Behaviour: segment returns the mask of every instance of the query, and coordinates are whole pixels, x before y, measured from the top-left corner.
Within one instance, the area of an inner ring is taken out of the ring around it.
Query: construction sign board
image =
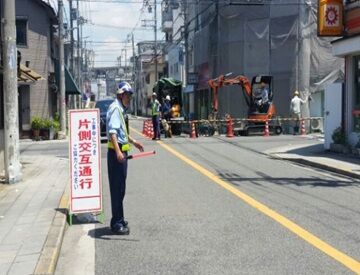
[[[98,212],[102,212],[102,195],[101,172],[101,165],[99,109],[87,109],[83,110],[69,110],[69,131],[70,135],[69,142],[70,184],[70,214],[75,213]]]

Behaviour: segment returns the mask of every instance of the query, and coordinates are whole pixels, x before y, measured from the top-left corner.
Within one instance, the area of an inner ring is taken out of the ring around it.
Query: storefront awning
[[[20,64],[20,66],[18,74],[18,82],[23,83],[33,83],[40,80],[44,80],[44,79],[41,75],[37,73],[33,70],[29,68],[22,64]]]
[[[79,89],[76,83],[66,65],[65,68],[65,89],[66,95],[79,95],[81,94]],[[59,62],[56,62],[55,71],[56,69],[56,82],[59,88],[60,72],[59,67]]]

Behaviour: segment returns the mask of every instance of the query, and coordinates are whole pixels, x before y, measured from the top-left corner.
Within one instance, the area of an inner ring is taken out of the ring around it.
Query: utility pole
[[[19,128],[18,105],[17,74],[17,59],[16,36],[16,26],[15,22],[16,18],[15,9],[15,1],[11,0],[4,0],[4,34],[3,63],[4,67],[3,76],[4,102],[4,112],[5,116],[4,123],[4,153],[5,175],[6,181],[9,183],[15,183],[21,180],[22,177],[20,160],[19,139]]]
[[[136,91],[135,96],[135,113],[136,117],[138,113],[138,93],[136,85],[135,76],[136,75],[135,72],[136,61],[134,60],[136,59],[135,54],[134,34],[132,32],[132,48],[133,64],[132,81],[133,79],[134,90]]]
[[[72,0],[67,0],[69,1],[70,19],[70,70],[73,75],[74,72],[74,38],[73,15],[73,9]]]
[[[73,23],[74,17],[73,6],[72,1],[74,0],[69,0],[70,19],[70,70],[73,77],[75,74],[75,69],[74,50],[74,27]],[[77,95],[71,95],[71,96],[73,100],[73,104],[74,108],[77,108],[77,99],[78,99]]]
[[[158,70],[157,53],[157,2],[158,1],[154,0],[154,21],[155,19],[154,26],[154,31],[155,41],[154,45],[155,63],[155,82],[159,81],[158,80]]]
[[[60,128],[59,137],[60,139],[64,139],[66,135],[66,113],[65,90],[65,78],[64,55],[64,40],[63,17],[63,2],[62,0],[58,0],[58,9],[59,31],[59,57],[60,75],[60,79],[59,83],[60,93],[59,99],[60,105]]]
[[[124,80],[127,80],[127,49],[125,48],[121,50],[125,52],[124,67]]]
[[[80,46],[81,48],[80,41],[80,26],[79,5],[79,0],[77,0],[77,82],[79,83],[77,83],[80,90],[81,95],[79,96],[82,96],[82,92],[81,79],[81,63]]]
[[[189,64],[188,53],[188,49],[189,47],[188,42],[188,38],[189,34],[188,31],[189,27],[188,20],[188,9],[187,0],[183,0],[183,4],[184,24],[184,52],[185,50],[184,55],[185,67],[184,65],[185,70],[183,82],[184,87],[187,87],[188,83]],[[189,101],[190,101],[190,97],[191,96],[187,95],[189,100],[187,106],[184,103],[185,111],[188,113],[186,114],[190,114],[190,109],[191,109]]]
[[[297,88],[300,92],[300,96],[306,97],[310,95],[310,79],[311,49],[310,36],[311,30],[311,26],[309,22],[311,22],[311,6],[304,1],[301,1],[301,4],[299,8],[299,32],[298,53],[298,86]],[[307,117],[310,115],[309,102],[302,107],[302,116]],[[308,123],[306,123],[306,127],[308,127]]]

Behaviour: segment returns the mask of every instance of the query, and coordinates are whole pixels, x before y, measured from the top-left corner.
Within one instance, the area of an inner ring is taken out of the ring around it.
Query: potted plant
[[[60,122],[56,120],[53,121],[54,134],[54,138],[57,139],[58,137],[58,133],[60,130]]]
[[[43,120],[39,117],[35,116],[32,118],[31,125],[31,126],[33,134],[33,138],[36,140],[40,140],[40,130],[43,126]]]
[[[330,145],[330,149],[335,152],[340,153],[348,154],[350,150],[347,146],[346,137],[345,133],[341,127],[339,127],[335,129],[332,135],[333,144],[332,142]]]
[[[49,140],[54,139],[55,130],[54,127],[54,123],[52,119],[44,119],[43,122],[42,135],[44,139]]]

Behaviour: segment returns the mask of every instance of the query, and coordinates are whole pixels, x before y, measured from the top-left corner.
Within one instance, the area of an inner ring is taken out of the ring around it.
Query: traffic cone
[[[154,129],[153,126],[154,128],[152,121],[149,121],[149,138],[153,138],[154,136]]]
[[[305,121],[303,118],[301,121],[301,134],[302,136],[306,135],[305,125]]]
[[[149,124],[148,120],[145,120],[145,130],[144,134],[147,138],[148,136],[148,124]]]
[[[192,138],[196,138],[196,136],[195,123],[193,122],[191,122],[191,133],[190,137]]]
[[[151,134],[152,130],[152,124],[151,120],[147,120],[146,135],[148,138],[152,137],[152,132]]]
[[[146,136],[146,126],[147,122],[145,119],[143,122],[143,127],[142,134]]]
[[[264,136],[267,137],[269,136],[269,129],[268,120],[265,121]]]
[[[227,120],[227,132],[226,136],[230,138],[233,137],[234,137],[233,127],[232,118],[229,116]]]

